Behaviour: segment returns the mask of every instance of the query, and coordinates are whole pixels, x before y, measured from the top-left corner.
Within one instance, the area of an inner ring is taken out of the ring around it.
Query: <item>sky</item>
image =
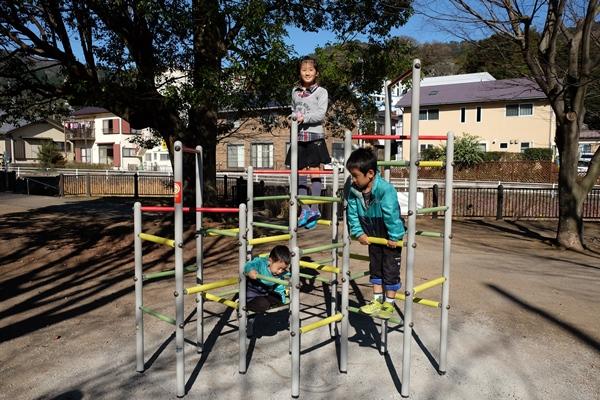
[[[442,31],[426,21],[422,15],[414,14],[405,25],[399,28],[392,30],[391,36],[408,36],[414,38],[418,43],[434,42],[432,41],[441,42],[459,41],[457,37],[447,32]],[[317,33],[305,32],[297,28],[288,28],[289,36],[286,44],[293,45],[299,56],[303,56],[312,53],[316,47],[323,47],[329,42],[335,42],[335,35],[329,31],[321,31]],[[359,39],[365,39],[364,35],[356,38]]]

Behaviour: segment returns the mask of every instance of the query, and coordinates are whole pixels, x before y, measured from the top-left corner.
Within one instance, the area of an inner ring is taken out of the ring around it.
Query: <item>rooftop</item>
[[[513,101],[539,99],[546,99],[545,95],[540,89],[537,83],[527,78],[521,78],[517,79],[512,79],[485,81],[454,84],[449,84],[421,87],[420,100],[420,105],[425,106],[451,104],[460,104],[477,103],[499,101]],[[410,108],[412,89],[401,99],[394,106]]]

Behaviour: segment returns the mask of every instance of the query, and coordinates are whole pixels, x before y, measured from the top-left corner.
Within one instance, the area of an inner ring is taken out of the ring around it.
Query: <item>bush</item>
[[[442,146],[436,146],[434,147],[429,147],[425,149],[421,152],[421,158],[422,160],[433,161],[443,160],[445,156],[445,148]]]
[[[38,159],[40,164],[43,168],[47,168],[60,167],[64,166],[66,161],[57,146],[53,141],[46,141],[38,148]]]
[[[523,155],[524,159],[532,161],[552,161],[552,149],[548,148],[529,148],[524,151]]]

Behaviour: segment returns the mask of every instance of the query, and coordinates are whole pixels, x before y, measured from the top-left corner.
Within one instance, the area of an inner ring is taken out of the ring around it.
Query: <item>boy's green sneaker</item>
[[[385,301],[381,306],[381,308],[379,312],[378,312],[376,316],[382,319],[388,319],[392,317],[395,311],[394,304],[394,303],[389,302]]]
[[[360,311],[365,314],[369,315],[377,313],[382,309],[382,303],[375,299],[374,298],[371,302],[361,307],[360,306]]]

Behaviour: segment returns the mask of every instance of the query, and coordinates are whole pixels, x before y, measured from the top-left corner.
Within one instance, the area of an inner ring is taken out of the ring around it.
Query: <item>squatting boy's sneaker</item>
[[[381,318],[382,319],[388,319],[392,317],[395,311],[394,304],[395,303],[387,302],[387,301],[383,303],[381,308],[379,312],[377,313],[377,317]]]
[[[365,314],[370,315],[377,313],[382,309],[382,303],[377,300],[373,299],[371,302],[361,307],[360,306],[360,311]]]
[[[302,209],[301,213],[298,219],[298,227],[302,227],[306,225],[309,220],[310,214],[311,216],[311,211],[306,209]]]

